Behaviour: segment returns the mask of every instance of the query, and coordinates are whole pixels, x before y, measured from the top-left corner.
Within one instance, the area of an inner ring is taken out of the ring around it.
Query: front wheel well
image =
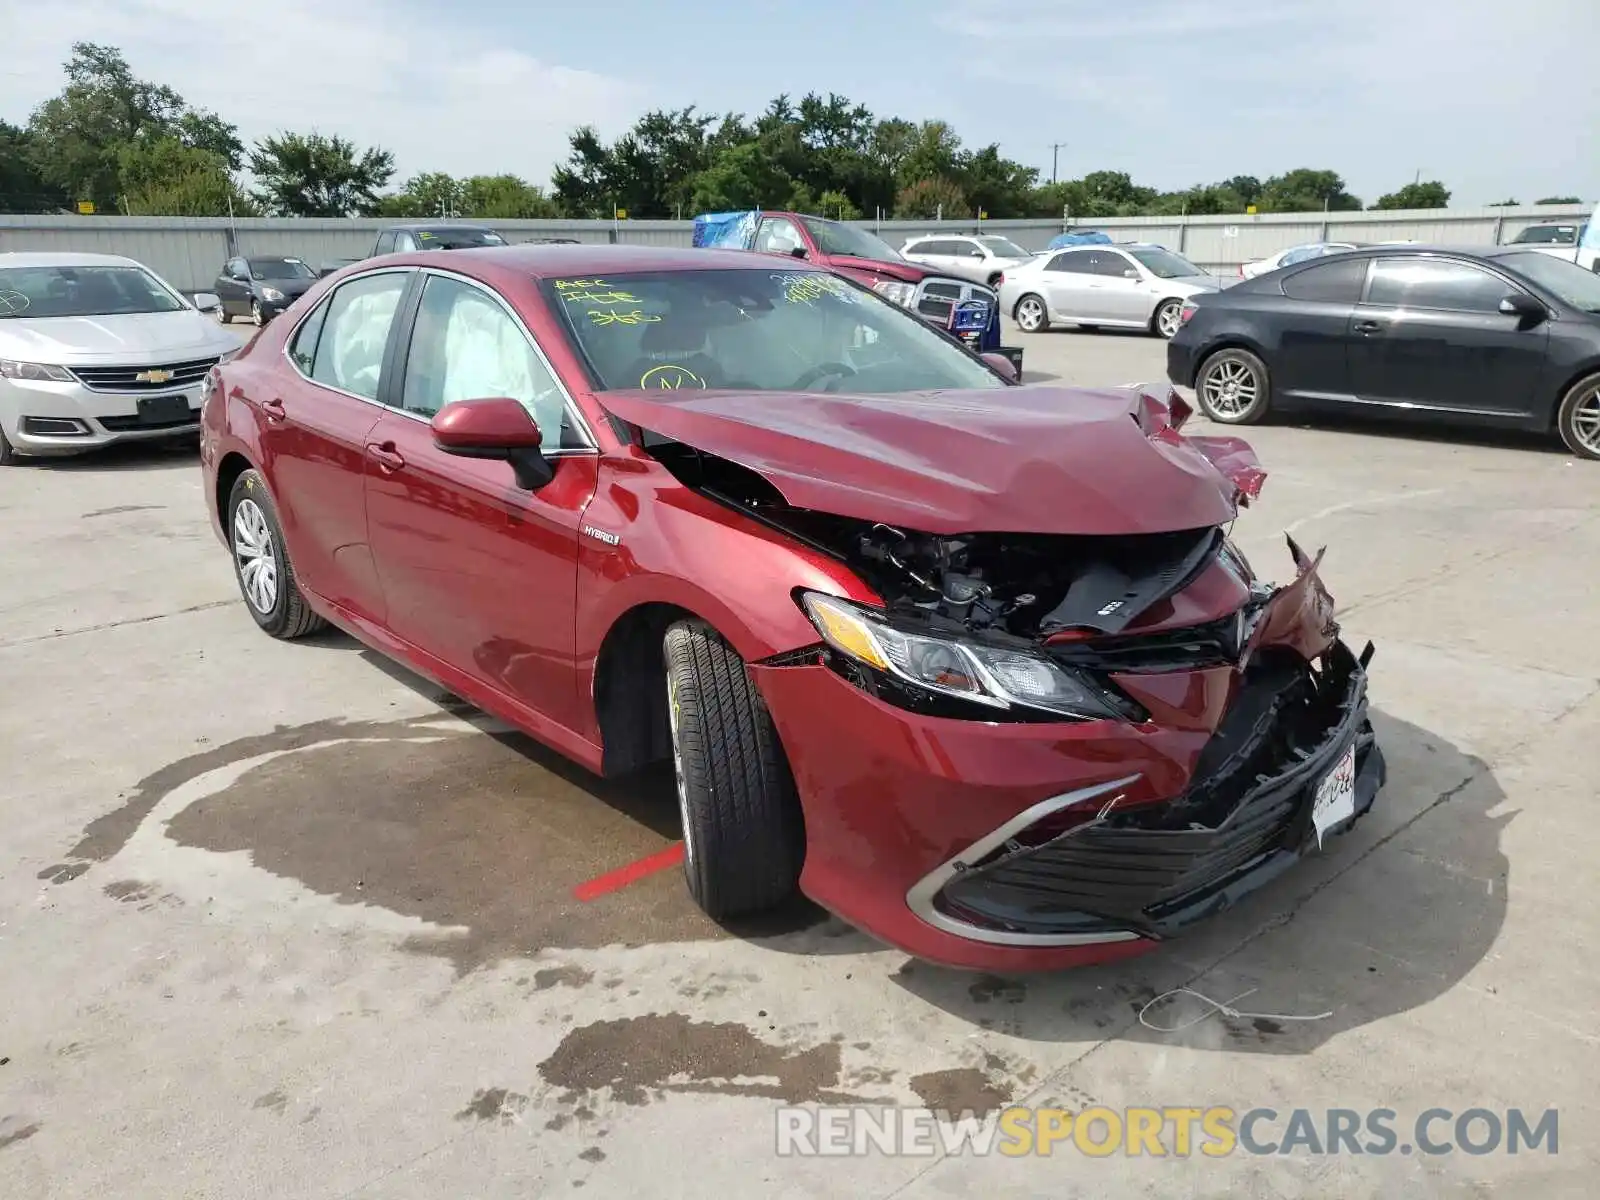
[[[674,604],[652,602],[633,607],[616,620],[606,633],[597,656],[593,688],[594,707],[602,745],[602,775],[609,777],[627,774],[672,756],[666,701],[666,678],[663,643],[668,627],[679,620],[696,618],[696,614]]]
[[[228,505],[232,490],[238,478],[246,471],[252,469],[252,465],[244,455],[230,450],[219,462],[216,474],[216,502],[219,521],[225,531],[228,523]]]

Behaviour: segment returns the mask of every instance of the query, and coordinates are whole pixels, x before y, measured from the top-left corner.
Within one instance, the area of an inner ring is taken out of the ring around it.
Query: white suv
[[[913,237],[904,242],[901,253],[906,259],[991,288],[998,288],[1000,276],[1007,270],[1031,261],[1034,255],[1003,236],[987,235],[948,235],[932,234]]]

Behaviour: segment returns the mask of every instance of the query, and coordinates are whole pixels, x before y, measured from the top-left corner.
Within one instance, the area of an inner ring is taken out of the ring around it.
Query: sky
[[[514,173],[545,186],[574,126],[592,123],[608,140],[653,107],[756,112],[778,93],[838,92],[884,116],[948,120],[969,146],[998,143],[1003,153],[1050,176],[1055,143],[1062,178],[1100,169],[1127,171],[1137,182],[1168,190],[1245,173],[1262,178],[1299,166],[1334,169],[1367,202],[1417,177],[1444,181],[1457,207],[1567,193],[1600,200],[1600,0],[1123,0],[751,0],[668,4],[655,0],[476,0],[471,4],[427,0],[0,0],[0,118],[18,123],[63,85],[60,67],[75,39],[118,45],[136,72],[237,123],[246,142],[281,130],[318,131],[393,150],[398,181],[415,172]]]

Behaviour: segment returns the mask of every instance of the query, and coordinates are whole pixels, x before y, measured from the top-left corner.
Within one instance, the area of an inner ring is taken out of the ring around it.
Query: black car
[[[212,288],[221,301],[220,318],[225,323],[237,316],[248,317],[255,325],[263,325],[286,308],[316,281],[318,274],[300,259],[291,257],[238,257],[228,260]]]
[[[1349,251],[1280,269],[1185,303],[1178,333],[1168,344],[1168,376],[1176,384],[1195,388],[1200,407],[1214,422],[1247,425],[1281,412],[1336,409],[1557,433],[1575,455],[1600,460],[1600,276],[1520,245],[1465,250],[1381,245]]]

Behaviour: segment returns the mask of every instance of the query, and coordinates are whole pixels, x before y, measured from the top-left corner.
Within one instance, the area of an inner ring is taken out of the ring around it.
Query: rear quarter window
[[[1359,301],[1368,266],[1366,259],[1338,259],[1333,261],[1317,262],[1282,279],[1283,294],[1292,299],[1317,302],[1354,304]]]

